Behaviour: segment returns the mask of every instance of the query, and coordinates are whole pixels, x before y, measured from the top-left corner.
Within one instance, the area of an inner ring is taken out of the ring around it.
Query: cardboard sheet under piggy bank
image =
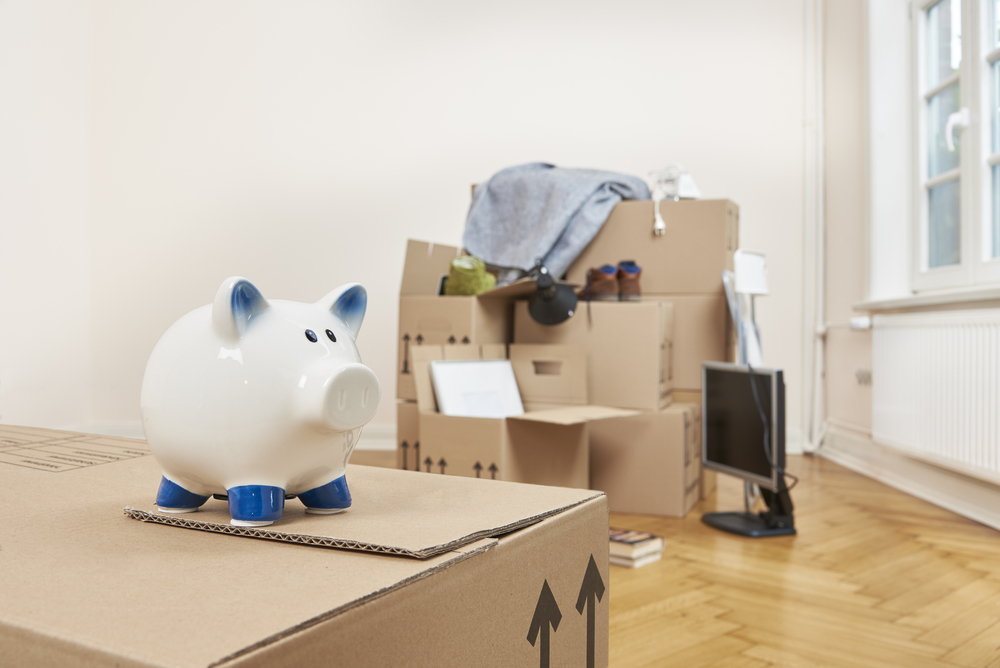
[[[162,512],[183,513],[195,511],[213,495],[227,495],[233,526],[267,526],[282,516],[286,495],[297,495],[310,513],[327,514],[341,512],[352,504],[344,472],[363,425],[373,417],[380,401],[380,384],[372,371],[362,364],[355,342],[366,311],[367,295],[361,284],[345,284],[314,304],[266,299],[246,278],[234,277],[223,282],[212,303],[188,313],[171,326],[155,346],[146,367],[140,403],[144,430],[151,449],[164,472],[155,503]]]

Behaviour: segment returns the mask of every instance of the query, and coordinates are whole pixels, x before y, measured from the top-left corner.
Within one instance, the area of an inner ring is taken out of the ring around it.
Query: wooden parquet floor
[[[720,474],[718,493],[680,520],[612,514],[610,524],[665,535],[667,546],[662,561],[637,569],[610,567],[610,660],[613,667],[675,666],[687,668],[844,667],[881,668],[940,668],[1000,666],[1000,533],[848,470],[820,457],[789,457],[788,470],[802,479],[793,492],[798,536],[751,540],[726,534],[701,524],[700,514],[717,510],[742,510],[742,482]]]

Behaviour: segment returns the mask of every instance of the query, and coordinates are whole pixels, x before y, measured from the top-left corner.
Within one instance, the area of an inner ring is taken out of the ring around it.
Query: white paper
[[[500,418],[522,415],[524,411],[512,366],[509,360],[452,360],[452,361],[431,361],[431,376],[440,412],[445,415],[467,417]]]

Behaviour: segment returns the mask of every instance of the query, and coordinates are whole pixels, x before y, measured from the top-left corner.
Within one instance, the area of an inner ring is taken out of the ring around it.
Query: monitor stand
[[[793,508],[789,492],[783,481],[780,481],[778,493],[765,489],[761,489],[761,494],[768,506],[768,510],[757,513],[749,512],[750,494],[745,495],[747,511],[739,512],[706,513],[702,517],[702,521],[710,526],[733,534],[756,538],[765,537],[795,535]]]

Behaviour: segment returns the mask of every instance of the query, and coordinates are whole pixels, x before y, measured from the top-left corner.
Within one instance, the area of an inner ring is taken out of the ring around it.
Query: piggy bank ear
[[[244,277],[230,277],[224,281],[218,290],[212,306],[212,318],[213,326],[218,334],[227,340],[236,341],[242,337],[252,319],[270,308],[269,304],[257,287]]]
[[[329,310],[346,324],[356,339],[364,318],[367,306],[367,292],[361,284],[353,283],[341,286],[330,293],[318,302]]]

